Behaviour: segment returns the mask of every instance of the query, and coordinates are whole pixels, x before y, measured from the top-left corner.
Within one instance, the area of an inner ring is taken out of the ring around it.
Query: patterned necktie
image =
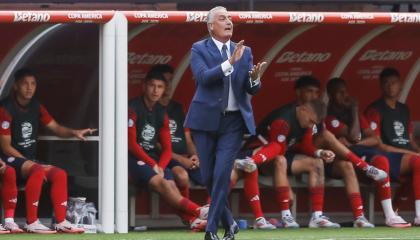
[[[229,76],[225,76],[223,79],[224,85],[223,97],[222,102],[222,111],[225,111],[228,105],[229,94],[230,76],[229,74]],[[228,61],[227,47],[225,43],[222,48],[222,59],[224,63],[227,59]]]

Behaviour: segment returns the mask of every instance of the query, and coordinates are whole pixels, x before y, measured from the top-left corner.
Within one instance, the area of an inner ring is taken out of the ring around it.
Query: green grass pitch
[[[352,228],[330,229],[310,229],[306,228],[298,229],[282,229],[266,231],[256,230],[242,230],[236,237],[237,240],[264,240],[287,239],[292,239],[301,240],[312,239],[333,240],[337,239],[350,240],[356,239],[365,240],[370,239],[375,240],[410,239],[420,239],[420,228],[394,229],[383,227],[379,227],[372,229],[358,229]],[[134,232],[127,234],[90,234],[76,235],[62,234],[46,235],[32,234],[4,235],[0,236],[0,240],[4,239],[11,240],[87,240],[201,240],[205,237],[203,233],[193,233],[186,230],[149,230],[144,232]],[[223,231],[219,230],[219,237],[222,237]]]

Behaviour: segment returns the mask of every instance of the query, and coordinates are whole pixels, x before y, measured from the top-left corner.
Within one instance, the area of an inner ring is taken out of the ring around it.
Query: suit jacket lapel
[[[206,45],[209,52],[216,61],[214,62],[220,63],[222,62],[222,58],[221,54],[213,40],[210,38],[208,38],[207,41]]]

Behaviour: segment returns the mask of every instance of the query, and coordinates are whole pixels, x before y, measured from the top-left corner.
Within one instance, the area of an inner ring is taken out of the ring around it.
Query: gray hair
[[[214,21],[214,17],[215,13],[221,10],[227,11],[227,9],[225,7],[221,6],[217,6],[209,10],[208,14],[207,15],[207,23],[208,31],[210,32],[209,24],[213,22]]]

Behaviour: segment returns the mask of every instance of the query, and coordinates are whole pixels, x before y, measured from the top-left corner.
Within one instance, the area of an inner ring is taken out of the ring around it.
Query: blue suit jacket
[[[196,85],[196,91],[188,111],[185,122],[185,126],[193,130],[214,131],[218,129],[222,110],[222,103],[224,83],[225,76],[221,68],[222,58],[221,54],[213,40],[209,38],[193,44],[191,51],[191,66]],[[231,82],[234,94],[239,108],[249,133],[255,135],[255,122],[251,102],[251,97],[261,88],[261,83],[252,87],[249,80],[249,72],[253,65],[253,59],[250,47],[245,47],[242,58],[233,65],[234,70],[231,76]],[[231,42],[230,50],[232,56],[236,43]]]

